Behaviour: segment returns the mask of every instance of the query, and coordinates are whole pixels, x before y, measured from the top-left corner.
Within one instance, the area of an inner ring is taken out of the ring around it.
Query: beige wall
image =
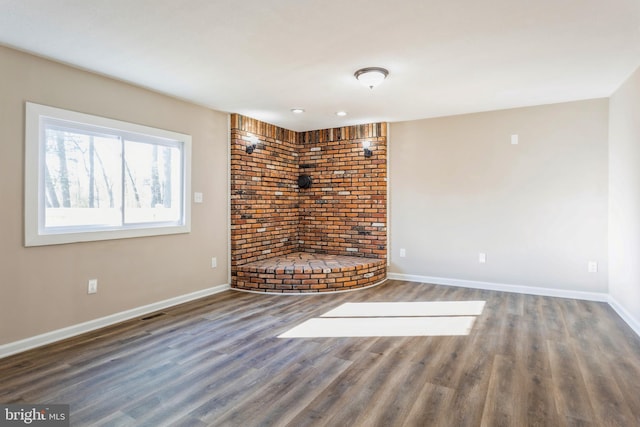
[[[6,343],[214,286],[227,283],[228,245],[227,228],[227,115],[129,85],[9,49],[0,46],[0,199],[4,205],[0,212],[0,344]],[[23,247],[24,101],[29,101],[189,134],[193,136],[192,190],[204,192],[204,203],[192,205],[192,232],[188,234],[28,248]],[[91,277],[99,280],[99,292],[95,295],[86,295],[87,281]],[[218,269],[210,269],[211,256],[217,256]]]
[[[607,153],[608,99],[594,100],[397,123],[392,124],[390,134],[391,272],[396,273],[578,291],[607,292]],[[587,273],[588,261],[598,261],[598,273]],[[478,252],[486,252],[487,264],[478,264]],[[519,134],[519,145],[511,145],[510,134]],[[400,248],[406,248],[406,258],[399,257]]]
[[[610,99],[609,156],[610,160],[609,171],[609,254],[610,260],[609,283],[610,295],[640,323],[640,67]]]

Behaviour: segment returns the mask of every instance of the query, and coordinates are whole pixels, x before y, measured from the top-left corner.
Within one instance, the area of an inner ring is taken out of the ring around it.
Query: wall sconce
[[[257,146],[258,138],[254,136],[250,136],[248,140],[248,143],[246,147],[246,153],[248,154],[252,154],[256,148]]]
[[[372,156],[372,150],[369,148],[371,143],[370,141],[363,141],[362,145],[363,145],[364,152],[364,156],[367,157],[367,158]]]

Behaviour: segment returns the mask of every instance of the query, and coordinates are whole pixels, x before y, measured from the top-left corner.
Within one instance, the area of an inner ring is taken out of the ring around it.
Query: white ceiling
[[[324,0],[0,0],[0,43],[132,83],[222,111],[236,112],[297,131],[379,121],[398,121],[609,96],[640,64],[640,0]],[[391,72],[384,84],[372,90],[360,85],[352,76],[356,69],[369,66],[385,67]],[[296,106],[307,111],[297,116],[289,111]],[[336,117],[335,111],[347,110],[347,117]]]

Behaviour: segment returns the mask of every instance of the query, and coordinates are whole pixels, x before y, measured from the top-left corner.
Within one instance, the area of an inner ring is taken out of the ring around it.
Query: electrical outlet
[[[588,261],[588,272],[590,273],[594,273],[598,272],[598,263],[594,261],[590,261],[589,263]]]
[[[88,282],[87,294],[93,294],[97,293],[98,280],[96,279],[90,279]]]
[[[400,257],[406,257],[406,252],[405,248],[401,248],[400,251]]]
[[[211,260],[211,268],[217,268],[217,259],[216,257],[212,257]]]
[[[478,262],[482,264],[485,263],[486,263],[486,254],[484,253],[479,253],[478,256]]]
[[[199,192],[195,192],[194,195],[194,203],[203,203],[203,193]]]

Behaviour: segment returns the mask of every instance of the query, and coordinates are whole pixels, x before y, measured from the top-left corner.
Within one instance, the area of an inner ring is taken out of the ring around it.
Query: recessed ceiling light
[[[301,108],[292,108],[291,111],[292,113],[297,114],[301,114],[305,112],[305,110]]]
[[[335,113],[338,116],[346,116],[347,114],[347,112],[343,111],[339,111]]]

